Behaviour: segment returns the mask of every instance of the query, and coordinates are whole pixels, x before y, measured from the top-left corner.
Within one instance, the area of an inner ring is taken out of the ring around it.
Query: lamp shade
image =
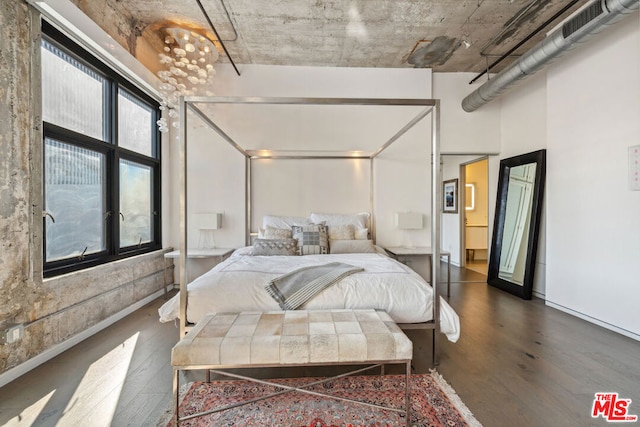
[[[413,212],[400,212],[395,214],[395,225],[400,229],[423,229],[423,216],[421,213]]]
[[[202,213],[200,214],[193,214],[192,219],[193,224],[194,228],[201,230],[216,230],[222,228],[222,213]]]

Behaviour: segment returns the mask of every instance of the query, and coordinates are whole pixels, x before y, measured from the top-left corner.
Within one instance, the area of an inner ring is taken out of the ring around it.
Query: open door
[[[488,250],[489,246],[488,225],[489,206],[488,199],[488,158],[484,157],[461,165],[460,175],[461,179],[461,210],[464,214],[460,215],[461,225],[461,257],[461,265],[467,268],[486,275],[488,270]]]

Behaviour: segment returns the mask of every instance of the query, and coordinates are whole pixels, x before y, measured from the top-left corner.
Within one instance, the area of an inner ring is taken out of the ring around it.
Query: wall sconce
[[[178,121],[174,120],[178,117],[177,109],[180,96],[187,95],[213,95],[210,89],[215,72],[213,65],[218,58],[218,52],[213,42],[206,37],[193,30],[178,28],[164,28],[165,40],[164,52],[160,53],[160,63],[166,67],[157,73],[162,82],[159,86],[161,101],[160,109],[167,112],[173,127],[178,128]],[[160,132],[169,132],[168,120],[164,117],[157,121]]]
[[[202,213],[200,214],[193,214],[192,221],[194,228],[198,229],[200,233],[199,236],[199,248],[211,249],[216,248],[214,234],[214,230],[221,229],[222,227],[222,213]]]

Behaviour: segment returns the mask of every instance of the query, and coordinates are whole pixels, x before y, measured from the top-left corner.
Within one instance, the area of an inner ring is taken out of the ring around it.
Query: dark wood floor
[[[631,399],[630,413],[640,415],[640,343],[545,306],[541,300],[524,301],[486,285],[482,274],[452,267],[452,285],[450,303],[461,316],[462,336],[455,345],[442,337],[441,361],[437,368],[484,426],[575,426],[608,425],[602,418],[595,420],[590,417],[594,393],[603,391],[618,392],[621,397]],[[161,298],[8,385],[0,389],[0,425],[21,426],[154,426],[171,400],[170,349],[179,337],[175,325],[158,323],[157,308],[164,302]],[[415,342],[414,366],[417,372],[427,372],[430,367],[430,333],[426,331],[410,331],[406,334]],[[308,374],[290,370],[286,375]]]

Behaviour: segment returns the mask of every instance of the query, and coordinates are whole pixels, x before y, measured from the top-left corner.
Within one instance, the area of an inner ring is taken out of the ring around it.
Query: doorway
[[[460,215],[461,257],[462,264],[467,268],[480,273],[486,275],[488,270],[488,249],[489,245],[488,226],[489,204],[488,189],[488,158],[484,157],[460,165],[461,189],[461,204],[464,215]]]

